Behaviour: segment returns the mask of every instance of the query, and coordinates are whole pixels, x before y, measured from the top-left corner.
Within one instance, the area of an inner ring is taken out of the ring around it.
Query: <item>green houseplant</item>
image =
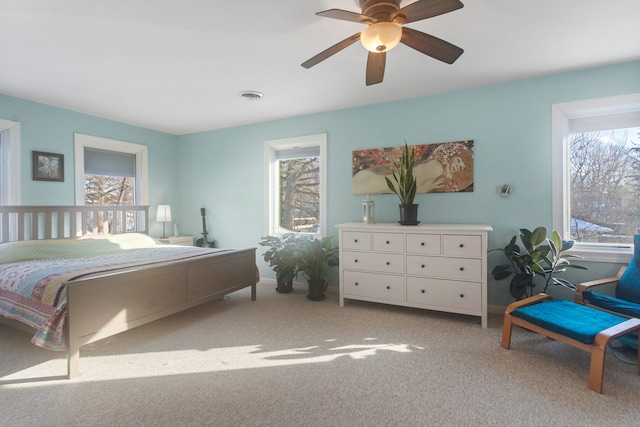
[[[497,265],[492,271],[492,275],[495,280],[502,280],[513,275],[510,285],[510,295],[516,299],[534,295],[535,279],[536,275],[543,279],[543,288],[541,292],[545,293],[550,285],[559,285],[575,291],[576,285],[564,279],[555,277],[556,274],[561,273],[570,268],[586,270],[588,268],[570,263],[569,258],[582,258],[566,252],[574,246],[574,240],[563,241],[558,232],[554,230],[550,238],[547,237],[547,227],[538,227],[532,231],[525,229],[520,229],[519,237],[524,247],[524,252],[516,243],[517,236],[513,236],[508,245],[503,248],[489,250],[503,252],[510,264]]]
[[[302,237],[293,233],[287,233],[280,236],[270,236],[262,237],[259,244],[269,248],[263,255],[264,260],[269,263],[276,275],[277,284],[276,291],[280,293],[288,293],[293,291],[293,280],[297,274],[297,270],[296,261],[294,255],[295,248]]]
[[[418,205],[413,203],[416,194],[417,182],[413,172],[415,161],[415,147],[410,149],[406,142],[401,157],[398,161],[394,161],[392,167],[392,175],[393,181],[387,177],[385,178],[388,188],[400,198],[400,223],[403,225],[418,225],[417,216]]]
[[[332,237],[325,237],[321,239],[306,237],[299,242],[295,250],[295,257],[297,269],[307,278],[309,287],[309,293],[307,296],[310,300],[319,301],[324,299],[327,286],[326,277],[329,268],[339,265],[339,248],[332,245]]]

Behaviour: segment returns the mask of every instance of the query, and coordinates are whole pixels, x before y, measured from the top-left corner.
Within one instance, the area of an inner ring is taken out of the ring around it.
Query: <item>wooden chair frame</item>
[[[505,312],[502,335],[501,346],[506,349],[510,349],[511,336],[513,324],[545,336],[550,339],[556,340],[591,353],[590,372],[588,385],[590,389],[598,393],[602,393],[603,389],[603,380],[606,348],[611,340],[622,335],[635,331],[640,330],[640,319],[632,318],[598,333],[592,345],[588,345],[571,338],[543,328],[530,322],[511,315],[512,312],[519,308],[534,304],[542,303],[553,298],[545,294],[538,294],[523,300],[517,301],[509,305]],[[638,359],[638,375],[640,375],[640,351]]]

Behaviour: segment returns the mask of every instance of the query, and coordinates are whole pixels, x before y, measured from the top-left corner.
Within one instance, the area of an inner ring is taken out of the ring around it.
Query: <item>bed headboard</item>
[[[0,242],[49,239],[72,239],[88,235],[113,234],[132,232],[148,233],[148,206],[100,206],[91,205],[87,206],[0,206]]]

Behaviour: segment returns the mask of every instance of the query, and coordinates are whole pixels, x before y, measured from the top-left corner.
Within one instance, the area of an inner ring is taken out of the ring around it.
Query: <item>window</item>
[[[628,262],[633,246],[633,235],[640,231],[640,175],[640,94],[626,96],[553,105],[552,111],[553,167],[553,200],[554,228],[560,232],[564,239],[572,239],[576,241],[573,252],[590,261],[617,262],[623,263]]]
[[[148,170],[147,147],[143,145],[119,141],[79,134],[75,134],[75,166],[76,204],[80,205],[91,204],[129,204],[144,205],[148,204]]]
[[[293,232],[307,233],[317,236],[326,236],[326,134],[267,141],[265,143],[265,186],[267,212],[265,229],[268,235],[272,235]]]
[[[135,154],[98,149],[90,147],[84,147],[84,200],[86,205],[135,205],[135,191],[136,173],[135,162],[136,158]]]
[[[143,145],[119,141],[79,134],[75,134],[75,169],[76,205],[148,205],[148,148]],[[98,227],[97,233],[107,232],[105,225],[111,223],[115,227],[126,226],[126,230],[133,229],[142,230],[141,222],[143,218],[135,218],[133,212],[127,214],[126,219],[103,218],[100,211],[96,222]],[[88,218],[89,223],[94,223],[93,218]]]
[[[21,204],[20,195],[21,188],[20,173],[20,124],[16,122],[0,119],[0,204],[7,205],[17,205]]]

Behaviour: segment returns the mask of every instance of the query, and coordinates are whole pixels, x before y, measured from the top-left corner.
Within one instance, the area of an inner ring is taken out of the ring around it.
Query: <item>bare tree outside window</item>
[[[105,206],[116,205],[134,205],[135,197],[134,191],[135,187],[135,179],[131,177],[122,177],[95,175],[85,174],[85,205]],[[109,231],[104,229],[104,221],[111,223],[115,220],[111,217],[103,218],[103,212],[98,212],[98,217],[97,221],[98,227],[98,234],[104,233]],[[126,220],[126,227],[128,231],[135,227],[135,218],[133,212],[128,212]],[[90,225],[93,218],[88,218]]]
[[[633,243],[633,235],[640,230],[640,159],[640,128],[625,129],[570,134],[570,155],[571,177],[570,195],[571,211],[571,237],[578,242],[599,243]]]
[[[308,157],[295,159],[279,160],[280,192],[280,227],[293,232],[309,232],[313,233],[318,231],[320,212],[320,199],[319,192],[320,180],[319,157]]]

